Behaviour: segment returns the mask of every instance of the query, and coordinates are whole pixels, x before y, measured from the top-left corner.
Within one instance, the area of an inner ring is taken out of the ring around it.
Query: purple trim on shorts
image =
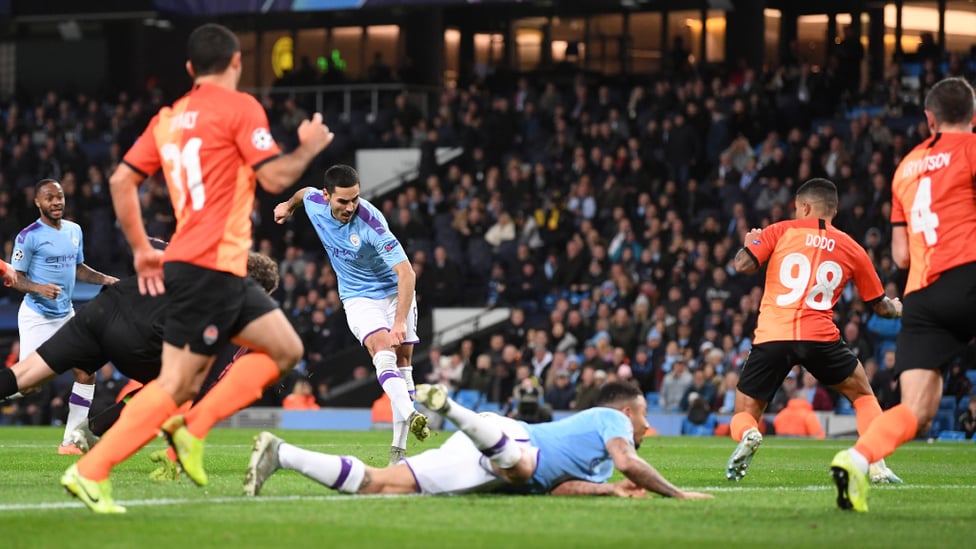
[[[36,221],[30,225],[22,230],[18,235],[17,239],[17,243],[23,244],[25,241],[28,234],[42,226],[40,221]]]
[[[422,489],[421,489],[419,480],[415,472],[409,462],[406,458],[401,458],[400,463],[405,464],[413,477],[415,482],[415,488],[417,493],[422,493]]]
[[[398,371],[389,370],[385,370],[379,375],[378,380],[381,387],[385,384],[385,382],[393,378],[403,378]]]
[[[308,196],[307,199],[312,202],[323,205],[328,205],[328,202],[321,193],[316,192]]]
[[[416,345],[420,343],[420,339],[413,341],[405,341],[400,345]]]
[[[342,486],[349,476],[352,466],[352,462],[349,457],[340,456],[341,464],[341,469],[335,484],[329,487],[336,490],[340,490]]]
[[[368,209],[360,205],[357,209],[356,215],[375,231],[380,236],[384,235],[387,231],[382,222],[378,218],[374,217]]]
[[[391,329],[385,327],[381,327],[374,330],[365,335],[361,340],[361,345],[365,347],[365,340],[371,336],[372,335],[380,331],[385,330],[389,332],[390,330]]]
[[[508,442],[510,440],[508,436],[503,433],[502,437],[495,445],[490,448],[485,449],[481,450],[481,453],[489,458],[498,455],[504,447]]]
[[[525,439],[519,438],[516,439],[515,440],[514,438],[515,442],[522,443],[527,443],[531,442],[530,439],[526,438]]]
[[[69,398],[69,404],[81,406],[90,408],[92,404],[92,401],[72,392]]]

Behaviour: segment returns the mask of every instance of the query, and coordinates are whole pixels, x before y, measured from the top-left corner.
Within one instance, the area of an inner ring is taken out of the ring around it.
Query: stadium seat
[[[498,403],[485,401],[481,403],[478,407],[477,411],[481,413],[499,413],[501,410],[501,405]]]
[[[965,441],[965,433],[961,431],[949,430],[944,430],[939,433],[937,440],[940,441]]]
[[[660,403],[660,394],[657,392],[649,392],[645,394],[645,398],[647,402],[649,410],[652,407],[659,407]]]
[[[975,386],[976,386],[976,369],[971,369],[966,371],[966,375],[970,382]]]
[[[855,415],[855,411],[850,401],[846,398],[842,396],[843,397],[839,398],[834,410],[835,413],[841,415]]]
[[[696,424],[692,422],[687,418],[683,419],[681,430],[682,435],[697,436],[713,436],[716,422],[715,414],[710,414],[703,424]]]
[[[956,407],[956,397],[952,396],[943,396],[940,402],[939,410],[941,411],[944,410],[955,411]]]
[[[480,391],[469,389],[463,389],[455,392],[452,398],[459,404],[464,407],[473,410],[477,410],[481,402],[482,398]]]
[[[943,431],[949,431],[953,430],[955,418],[953,416],[953,410],[948,410],[940,409],[936,415],[932,422],[932,427],[930,432],[930,436],[938,436]]]

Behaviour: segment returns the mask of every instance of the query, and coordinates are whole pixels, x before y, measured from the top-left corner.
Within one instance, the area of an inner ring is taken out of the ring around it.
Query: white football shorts
[[[363,344],[367,337],[381,330],[390,330],[393,326],[398,300],[396,294],[382,299],[374,299],[362,297],[349,298],[343,302],[349,327],[354,336]],[[415,294],[406,319],[407,329],[405,344],[416,344],[420,343],[417,333],[417,304]]]

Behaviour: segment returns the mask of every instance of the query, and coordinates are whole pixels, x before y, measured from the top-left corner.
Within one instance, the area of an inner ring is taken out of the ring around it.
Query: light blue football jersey
[[[614,465],[606,447],[609,440],[620,436],[633,445],[633,426],[629,418],[619,410],[606,407],[596,407],[579,412],[559,421],[537,424],[524,424],[530,438],[530,444],[539,449],[536,471],[530,482],[530,490],[534,493],[546,493],[561,482],[572,479],[601,483],[607,481],[613,473]]]
[[[356,212],[348,223],[343,224],[333,217],[329,204],[320,190],[308,190],[302,198],[305,210],[317,233],[336,273],[340,298],[344,300],[356,297],[380,299],[396,294],[398,277],[391,269],[396,265],[407,260],[406,254],[399,242],[389,229],[387,222],[380,211],[365,199],[361,199]]]
[[[61,318],[68,315],[72,309],[71,301],[76,281],[76,267],[84,262],[82,230],[78,224],[62,219],[60,230],[43,223],[38,219],[19,233],[15,241],[11,264],[18,271],[26,273],[27,278],[36,283],[43,284],[51,283],[59,285],[62,291],[56,299],[48,299],[32,293],[25,294],[25,303],[32,310],[48,318]]]

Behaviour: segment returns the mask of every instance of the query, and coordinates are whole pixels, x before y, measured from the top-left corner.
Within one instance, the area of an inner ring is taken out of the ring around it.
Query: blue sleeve
[[[28,272],[33,257],[34,237],[34,233],[29,233],[25,235],[23,233],[17,237],[11,259],[11,264],[15,270],[26,273]]]
[[[372,245],[377,254],[391,270],[396,265],[408,259],[404,250],[397,238],[388,230],[382,236],[373,231],[368,231],[370,245]]]
[[[83,232],[79,226],[77,229],[78,240],[79,244],[78,247],[78,251],[76,261],[76,265],[84,264],[84,249]]]
[[[623,413],[608,408],[608,413],[603,414],[603,418],[599,427],[599,432],[605,446],[612,438],[623,438],[633,445],[633,427],[628,418]]]

